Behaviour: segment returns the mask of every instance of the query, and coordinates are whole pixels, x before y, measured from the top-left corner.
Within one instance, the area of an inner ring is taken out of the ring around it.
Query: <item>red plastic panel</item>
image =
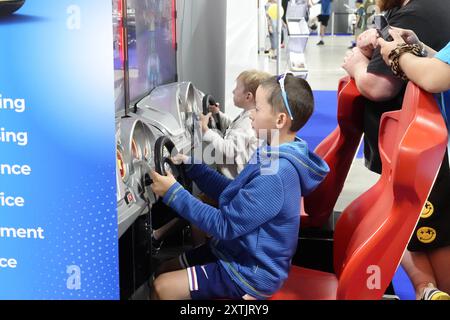
[[[346,208],[336,226],[334,248],[334,266],[339,278],[337,299],[380,299],[388,286],[400,262],[402,256],[416,225],[429,194],[443,159],[447,143],[447,131],[442,116],[432,95],[421,90],[414,83],[409,83],[406,91],[402,111],[387,112],[382,116],[379,135],[379,146],[382,163],[382,174],[375,186],[370,189]]]
[[[326,223],[333,211],[335,205],[343,187],[351,165],[360,144],[363,132],[363,119],[364,101],[359,92],[353,79],[346,77],[340,80],[338,91],[338,125],[335,130],[322,141],[317,147],[315,152],[325,160],[330,168],[330,172],[318,188],[304,199],[305,209],[306,213],[301,216],[301,227],[319,227]]]
[[[293,266],[292,267],[288,279],[283,286],[270,300],[335,300],[338,283],[338,280],[334,274]]]
[[[397,268],[422,211],[442,162],[447,144],[447,129],[438,107],[432,95],[421,90],[414,83],[409,83],[406,91],[402,111],[387,112],[382,116],[379,135],[379,145],[382,162],[382,173],[377,183],[354,201],[345,209],[337,224],[334,237],[334,259],[335,275],[293,266],[288,279],[282,288],[272,299],[381,299]],[[323,202],[330,194],[325,189],[315,204],[324,209]],[[341,178],[333,177],[335,185],[339,185]],[[313,203],[309,202],[308,213]],[[324,211],[317,211],[320,216]],[[334,166],[335,170],[342,167]]]

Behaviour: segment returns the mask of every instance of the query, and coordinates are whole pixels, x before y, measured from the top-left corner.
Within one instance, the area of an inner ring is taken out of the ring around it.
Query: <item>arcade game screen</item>
[[[156,86],[176,81],[176,40],[174,11],[175,7],[175,0],[126,0],[127,6],[128,25],[124,26],[122,0],[112,0],[113,9],[114,57],[115,85],[115,98],[116,112],[123,109],[125,105],[124,56],[127,49],[129,62],[130,96],[131,101],[137,100],[147,94]],[[124,45],[124,30],[127,30],[128,44]]]
[[[128,47],[130,90],[130,100],[134,101],[149,93],[156,86],[176,81],[176,42],[174,8],[175,4],[175,0],[127,0],[128,26]]]

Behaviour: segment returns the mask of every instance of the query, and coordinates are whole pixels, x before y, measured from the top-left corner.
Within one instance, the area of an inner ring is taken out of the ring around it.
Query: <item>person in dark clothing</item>
[[[286,16],[289,0],[282,0],[283,15],[282,16],[283,25],[286,26],[287,24]],[[282,32],[281,35],[281,47],[283,48],[285,45],[285,32]]]
[[[390,68],[384,62],[377,44],[378,35],[376,29],[370,29],[359,36],[356,48],[347,54],[344,60],[343,68],[353,77],[360,92],[366,99],[364,114],[364,153],[367,167],[372,171],[381,173],[381,163],[378,148],[378,133],[381,116],[384,112],[396,110],[401,108],[407,82],[394,76]],[[384,13],[390,25],[396,27],[413,30],[422,41],[438,52],[450,41],[450,8],[447,1],[437,0],[378,0],[377,4]],[[436,287],[450,293],[450,279],[448,271],[450,267],[450,237],[443,234],[431,243],[425,243],[414,237],[419,237],[419,229],[414,234],[402,261],[403,266],[414,284],[417,298],[434,299],[449,297],[445,294],[429,294],[430,291],[436,292]],[[450,170],[446,154],[442,165],[424,211],[432,207],[435,212],[440,211],[450,214],[450,198],[448,194],[450,187]]]
[[[319,45],[324,45],[324,39],[325,33],[332,10],[332,0],[321,0],[321,13],[318,17],[318,21],[321,23],[320,32],[320,41],[316,44]]]
[[[282,21],[283,19],[284,23],[287,23],[286,16],[289,0],[282,0],[282,5],[284,12],[284,13],[282,17]]]

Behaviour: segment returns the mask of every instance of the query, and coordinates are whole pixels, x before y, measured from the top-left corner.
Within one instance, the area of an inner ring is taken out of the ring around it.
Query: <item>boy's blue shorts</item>
[[[208,244],[204,244],[192,250],[186,252],[179,256],[179,261],[182,267],[187,270],[188,276],[190,293],[193,300],[218,299],[227,299],[240,300],[246,294],[232,279],[220,264],[217,258],[212,252]]]

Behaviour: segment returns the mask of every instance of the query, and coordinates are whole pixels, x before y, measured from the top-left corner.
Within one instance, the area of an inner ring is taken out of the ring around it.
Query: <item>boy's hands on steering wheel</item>
[[[188,163],[190,158],[186,155],[181,153],[179,153],[173,157],[170,158],[173,164],[177,165],[186,164]]]
[[[212,113],[210,112],[206,115],[200,114],[200,119],[202,131],[204,133],[209,130],[208,124],[210,119],[212,115]]]
[[[209,105],[208,110],[209,108],[209,112],[211,112],[214,116],[214,114],[218,114],[220,111],[220,107],[219,103],[214,104],[216,105]]]
[[[153,181],[154,182],[150,185],[152,190],[157,196],[164,197],[168,190],[177,182],[171,172],[167,172],[167,176],[159,175],[156,171],[152,170],[151,172],[150,170],[150,176]]]

